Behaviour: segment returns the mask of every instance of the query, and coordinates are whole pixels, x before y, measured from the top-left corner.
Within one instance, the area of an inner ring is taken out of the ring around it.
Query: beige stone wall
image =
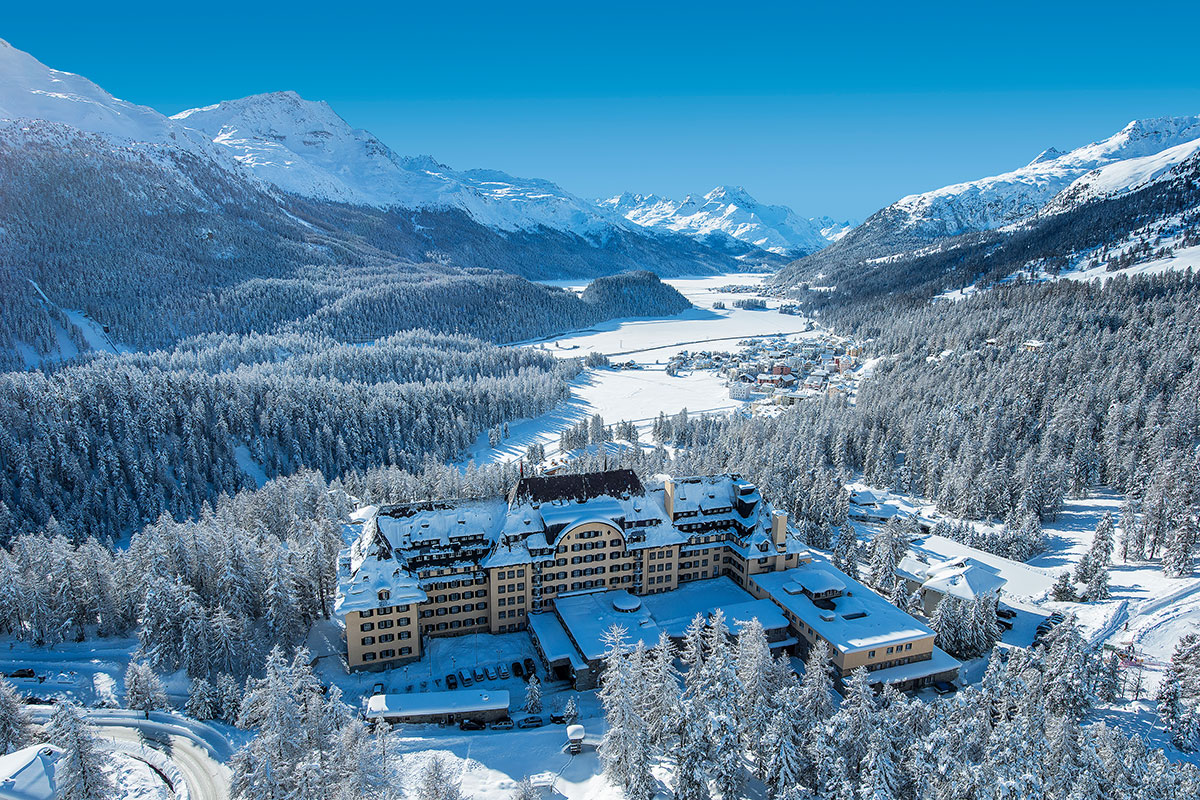
[[[927,636],[897,645],[887,645],[863,651],[859,651],[835,656],[835,662],[844,675],[862,666],[885,664],[903,659],[914,660],[924,660],[932,655],[934,636]]]
[[[415,604],[395,606],[383,606],[372,611],[347,613],[344,618],[346,634],[348,665],[353,669],[379,667],[420,657],[421,651]]]
[[[488,569],[488,582],[490,589],[489,630],[494,633],[519,629],[526,624],[532,588],[532,565],[527,563]]]
[[[640,594],[661,593],[678,587],[678,579],[681,547],[676,545],[666,547],[645,549],[637,552],[634,556],[640,559],[642,570],[642,582]]]
[[[633,589],[633,554],[627,551],[624,532],[615,525],[594,521],[564,531],[557,537],[553,564],[543,564],[541,571],[541,584],[543,608],[550,608],[558,594],[592,588],[619,589]]]

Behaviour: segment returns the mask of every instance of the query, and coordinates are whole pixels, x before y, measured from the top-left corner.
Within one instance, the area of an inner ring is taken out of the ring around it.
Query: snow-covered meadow
[[[587,368],[571,384],[571,397],[547,414],[509,424],[509,437],[492,449],[485,431],[464,455],[462,463],[473,460],[477,463],[515,460],[524,456],[527,445],[541,442],[549,453],[556,450],[560,430],[598,414],[609,424],[625,420],[634,422],[641,433],[647,432],[660,412],[672,415],[686,409],[690,415],[725,414],[748,407],[749,402],[730,399],[726,380],[711,371],[685,371],[669,376],[665,366],[671,357],[683,351],[736,350],[738,341],[755,337],[786,335],[790,342],[820,336],[820,330],[806,331],[803,317],[779,313],[780,301],[767,297],[765,310],[750,310],[733,307],[735,300],[756,296],[752,293],[721,291],[729,286],[759,287],[766,276],[754,274],[735,273],[703,277],[663,279],[686,297],[695,307],[672,317],[645,319],[619,319],[545,340],[520,343],[565,358],[576,358],[596,351],[616,362],[635,362],[639,369]],[[552,284],[581,292],[586,284],[563,280]],[[725,308],[713,308],[713,303],[724,303]]]

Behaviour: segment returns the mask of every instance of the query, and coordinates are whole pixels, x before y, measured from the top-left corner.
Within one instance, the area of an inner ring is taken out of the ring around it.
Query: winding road
[[[85,713],[102,739],[152,748],[167,758],[179,770],[186,784],[188,800],[228,800],[231,774],[226,764],[235,749],[225,736],[211,726],[162,712],[152,712],[147,720],[140,712],[118,709],[85,709]],[[48,722],[53,710],[52,706],[28,706],[34,720],[41,724]],[[137,757],[135,753],[124,747],[119,751]],[[151,767],[161,772],[153,762],[146,760]]]

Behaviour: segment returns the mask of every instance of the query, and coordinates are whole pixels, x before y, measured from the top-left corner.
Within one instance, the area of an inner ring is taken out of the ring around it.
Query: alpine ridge
[[[682,233],[699,239],[726,238],[752,245],[756,248],[780,255],[795,257],[818,251],[844,235],[854,225],[849,222],[837,222],[827,217],[804,219],[786,206],[760,203],[741,187],[718,186],[698,200],[690,195],[680,202],[654,195],[642,195],[627,192],[600,202],[600,206],[612,209],[622,217],[646,228]]]

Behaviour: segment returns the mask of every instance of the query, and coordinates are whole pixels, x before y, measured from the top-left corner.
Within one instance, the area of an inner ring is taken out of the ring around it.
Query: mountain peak
[[[638,225],[681,233],[700,238],[724,236],[769,252],[787,256],[819,250],[845,233],[844,226],[834,225],[825,220],[806,220],[785,206],[763,204],[755,199],[742,186],[717,186],[699,199],[690,194],[680,203],[653,195],[640,195],[627,192],[603,203]]]

